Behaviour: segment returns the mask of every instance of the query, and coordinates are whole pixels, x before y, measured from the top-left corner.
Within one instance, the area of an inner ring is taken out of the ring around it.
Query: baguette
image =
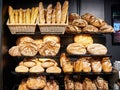
[[[14,18],[14,11],[12,7],[13,6],[9,6],[8,10],[9,16],[9,22],[11,23],[15,23]]]
[[[33,22],[34,13],[35,11],[35,7],[32,7],[31,12],[31,17],[30,20],[32,24]]]
[[[56,15],[55,14],[56,10],[54,8],[52,15],[52,23],[55,23],[55,17]]]
[[[65,23],[66,22],[66,18],[68,13],[68,9],[69,5],[68,1],[65,1],[62,7],[62,8],[61,21],[61,23]]]
[[[56,12],[56,23],[60,23],[61,17],[61,6],[60,2],[57,2],[57,4],[55,8]]]
[[[14,20],[15,18],[15,23],[18,23],[18,12],[19,11],[15,10],[15,15]]]
[[[23,13],[21,12],[23,12],[22,8],[20,8],[19,13],[19,21],[20,25],[23,21],[22,18],[23,20],[22,16],[23,18]]]
[[[49,4],[47,8],[46,19],[47,24],[50,24],[51,23],[52,15],[52,4]]]
[[[23,17],[23,22],[21,23],[26,23],[26,12],[23,11],[22,13],[23,13],[22,19]]]
[[[45,22],[45,14],[43,4],[41,1],[39,4],[39,18],[40,24],[44,24]]]
[[[31,17],[30,13],[31,15],[29,7],[26,11],[26,23],[29,24],[30,22],[30,18]]]

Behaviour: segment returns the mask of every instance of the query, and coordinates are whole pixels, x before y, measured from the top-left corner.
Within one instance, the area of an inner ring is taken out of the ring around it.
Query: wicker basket
[[[66,29],[66,27],[68,24],[68,17],[65,24],[55,24],[57,23],[53,24],[45,24],[47,23],[43,24],[38,24],[41,34],[64,34]]]
[[[36,24],[18,24],[20,23],[16,24],[10,24],[8,19],[7,24],[7,25],[12,35],[13,34],[34,34],[35,32]]]

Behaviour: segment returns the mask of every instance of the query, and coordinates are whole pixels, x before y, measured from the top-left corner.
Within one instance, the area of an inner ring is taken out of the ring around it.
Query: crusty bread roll
[[[75,89],[73,90],[83,90],[83,88],[82,83],[78,82],[74,82],[74,85]]]
[[[74,37],[74,41],[75,43],[79,43],[86,47],[90,45],[91,44],[93,44],[93,37],[92,39],[91,35],[87,34],[79,34]]]
[[[16,42],[16,45],[18,45],[25,42],[34,42],[34,41],[31,37],[27,36],[21,36],[23,37],[19,37]]]
[[[23,23],[23,11],[21,7],[18,11],[19,13],[19,22],[20,24]]]
[[[79,15],[76,13],[70,13],[69,15],[69,19],[70,25],[72,21],[73,23],[73,20],[80,19],[81,18],[80,15]]]
[[[89,58],[85,57],[87,58],[83,57],[85,58],[80,58],[81,61],[82,59],[82,64],[83,64],[82,68],[83,72],[91,72],[91,67],[90,58],[88,57]]]
[[[29,71],[29,69],[25,66],[20,66],[22,65],[18,66],[15,68],[15,72],[23,72],[24,73]]]
[[[61,69],[60,68],[56,66],[53,66],[46,69],[47,74],[48,73],[61,73]]]
[[[109,58],[105,57],[107,58],[103,58],[101,64],[102,62],[102,68],[104,72],[111,72],[112,70],[112,65]]]
[[[43,38],[43,42],[53,41],[57,43],[60,43],[60,37],[55,35],[45,35]]]
[[[61,6],[60,2],[57,2],[55,9],[55,22],[59,24],[61,20]]]
[[[27,8],[26,13],[26,23],[29,24],[31,23],[31,12],[29,8]]]
[[[107,53],[107,49],[104,45],[96,43],[95,43],[93,44],[92,44],[87,47],[87,51],[91,54],[98,55],[105,55]]]
[[[48,68],[55,65],[55,61],[54,61],[51,59],[50,59],[46,61],[41,64],[42,67],[44,68]]]
[[[36,65],[37,64],[33,61],[32,60],[31,58],[24,58],[23,63],[23,65],[29,68],[30,68]]]
[[[31,67],[29,71],[29,72],[34,73],[39,73],[44,72],[44,68],[38,65]]]
[[[67,63],[63,65],[62,68],[64,73],[69,73],[73,72],[73,66],[71,62],[65,62]]]
[[[37,54],[38,50],[37,45],[34,43],[29,42],[25,42],[23,43],[22,43],[19,45],[21,54],[24,56],[35,56]]]
[[[77,55],[82,54],[86,54],[86,49],[82,44],[78,43],[72,43],[68,45],[66,50],[68,50],[66,51],[70,54],[79,54]]]
[[[74,62],[74,72],[81,72],[82,70],[83,64],[81,60],[76,60],[78,61]]]
[[[41,1],[39,4],[39,18],[40,24],[44,24],[45,22],[45,16],[43,4]]]
[[[61,21],[61,23],[66,23],[67,19],[68,10],[69,4],[69,2],[67,1],[65,1],[62,7],[62,8]]]
[[[88,25],[87,21],[83,19],[75,19],[74,21],[73,19],[72,25],[79,27],[84,27]]]
[[[101,72],[102,70],[102,66],[100,61],[95,60],[91,62],[91,67],[93,72]]]
[[[106,25],[108,24],[105,25],[101,27],[100,28],[100,32],[106,33],[105,32],[107,33],[108,32],[114,32],[114,30],[112,26],[110,25]]]
[[[58,53],[60,48],[60,44],[55,42],[56,41],[48,41],[43,43],[41,48],[39,50],[40,55],[45,56],[54,56]]]
[[[46,18],[46,22],[47,24],[51,24],[52,20],[52,4],[49,4],[47,8]]]
[[[19,46],[14,46],[10,48],[9,51],[8,51],[11,56],[21,56],[21,52],[20,51]]]
[[[45,77],[41,76],[37,76],[39,77],[29,77],[26,83],[28,88],[31,89],[41,89],[45,87],[46,85],[46,81]]]
[[[20,84],[18,88],[18,90],[29,90],[27,87],[26,83],[26,79],[23,79]]]
[[[86,13],[80,17],[88,22],[88,23],[92,20],[96,18],[95,16],[89,13]]]
[[[96,28],[96,27],[92,25],[88,25],[81,30],[84,32],[98,32],[98,28]]]
[[[107,23],[105,21],[99,18],[94,18],[94,19],[90,21],[90,24],[94,26],[99,28],[100,27],[105,25]]]
[[[78,26],[69,25],[67,26],[66,27],[66,33],[80,33],[81,32],[81,28],[77,27]]]

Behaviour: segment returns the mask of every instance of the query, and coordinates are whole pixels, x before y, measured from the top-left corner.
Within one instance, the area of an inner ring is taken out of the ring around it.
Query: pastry
[[[52,42],[60,43],[60,37],[55,35],[45,35],[43,38],[43,42],[54,41]]]
[[[66,49],[69,54],[79,54],[77,55],[82,54],[86,54],[86,49],[82,44],[78,43],[72,43],[68,45]]]
[[[34,42],[37,46],[38,50],[39,49],[42,47],[42,43],[43,43],[42,39],[38,39],[34,40]]]
[[[40,24],[44,24],[45,22],[45,13],[44,9],[43,4],[41,1],[39,4],[39,18]]]
[[[21,53],[19,49],[19,46],[14,46],[10,48],[9,51],[8,51],[11,56],[21,56]]]
[[[69,20],[70,24],[69,22],[70,25],[72,21],[73,23],[73,20],[80,19],[81,18],[80,15],[79,15],[76,13],[70,13],[69,16]]]
[[[59,24],[60,24],[61,18],[61,6],[60,2],[57,2],[55,9],[55,22]]]
[[[35,56],[37,53],[38,52],[37,47],[35,43],[27,42],[24,43],[19,45],[20,47],[20,51],[23,56]]]
[[[56,41],[48,41],[43,43],[41,48],[39,50],[40,55],[45,56],[54,56],[58,53],[60,48],[60,44],[55,42]]]
[[[101,72],[102,70],[102,66],[100,61],[94,60],[91,62],[91,67],[93,72]]]
[[[83,64],[81,60],[76,60],[78,61],[74,62],[74,72],[81,72],[82,70]]]
[[[39,73],[44,72],[44,68],[38,65],[31,67],[29,71],[29,72],[34,73]]]
[[[27,8],[26,13],[26,24],[30,24],[31,23],[30,18],[31,20],[31,13],[29,8]]]
[[[23,37],[19,37],[16,42],[16,45],[19,45],[20,43],[29,42],[34,42],[34,41],[31,37],[27,36],[21,36]]]
[[[52,4],[49,4],[47,8],[46,18],[46,22],[47,24],[51,24],[52,20]]]
[[[80,19],[75,19],[74,21],[73,19],[72,25],[76,26],[81,28],[87,26],[88,24],[86,20]]]
[[[92,44],[87,47],[87,51],[91,54],[98,55],[105,55],[107,53],[107,49],[104,45],[96,43],[95,43],[93,44]]]
[[[74,82],[74,85],[75,89],[73,90],[83,90],[83,88],[82,83],[78,82]]]
[[[101,27],[100,28],[100,32],[106,33],[105,32],[107,33],[108,32],[114,32],[114,30],[112,26],[105,24],[107,25],[105,25]]]
[[[65,1],[62,7],[61,19],[61,23],[66,23],[67,19],[68,10],[69,4],[69,2],[67,1]]]
[[[77,43],[79,43],[86,47],[90,45],[91,44],[93,44],[93,37],[92,39],[91,35],[87,34],[78,34],[80,35],[76,35],[74,38],[74,42]]]
[[[15,72],[20,72],[25,73],[29,71],[29,69],[25,66],[20,66],[22,65],[18,66],[15,68]]]
[[[90,24],[94,26],[99,28],[100,27],[105,25],[106,23],[106,22],[99,18],[94,18],[94,19],[90,21]]]
[[[88,25],[81,30],[84,32],[98,32],[98,28],[95,28],[97,27],[90,25]]]
[[[112,70],[112,65],[109,58],[107,57],[105,58],[103,58],[101,62],[102,64],[102,68],[104,72],[111,72]]]
[[[61,69],[60,68],[56,66],[53,66],[46,69],[47,74],[48,73],[61,73]]]
[[[26,83],[28,88],[31,89],[41,89],[45,87],[46,85],[46,80],[44,76],[40,76],[36,77],[29,77]]]
[[[96,17],[89,13],[86,13],[80,17],[88,22],[88,23],[92,20],[96,18]]]

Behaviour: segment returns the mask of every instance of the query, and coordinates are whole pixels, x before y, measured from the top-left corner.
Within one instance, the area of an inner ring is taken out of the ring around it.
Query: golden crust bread
[[[53,66],[46,69],[47,74],[48,73],[61,73],[61,69],[60,68],[56,66]]]
[[[25,73],[29,71],[29,69],[25,66],[20,66],[22,65],[18,66],[15,68],[15,72],[20,72]]]

